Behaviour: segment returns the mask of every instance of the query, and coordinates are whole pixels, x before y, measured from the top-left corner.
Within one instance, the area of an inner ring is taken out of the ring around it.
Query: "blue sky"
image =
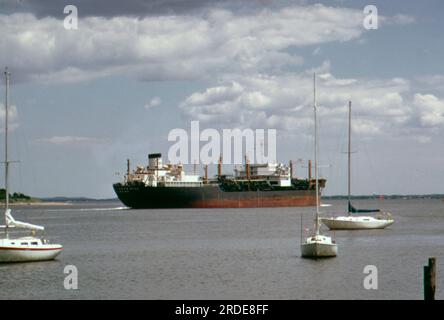
[[[177,1],[149,2],[129,1],[124,4],[117,1],[73,1],[79,11],[79,30],[63,29],[63,4],[57,2],[0,0],[0,67],[8,66],[12,74],[11,103],[15,108],[12,115],[11,158],[21,161],[13,167],[12,189],[37,196],[84,196],[104,198],[113,197],[112,183],[122,178],[115,173],[124,171],[126,158],[144,165],[149,152],[161,152],[166,155],[171,143],[166,138],[170,129],[183,128],[189,131],[191,120],[199,120],[202,128],[275,128],[278,132],[277,159],[283,161],[312,158],[311,73],[317,71],[321,126],[321,162],[327,166],[320,171],[328,180],[326,194],[346,193],[346,159],[345,155],[347,119],[346,105],[349,98],[353,104],[353,184],[355,194],[390,193],[444,193],[443,141],[444,127],[444,39],[443,4],[439,1],[328,1],[323,2],[305,1]],[[362,24],[364,6],[371,3],[378,8],[379,26],[378,30],[365,30]],[[299,166],[296,173],[304,177],[306,169]],[[149,106],[153,98],[158,104]]]

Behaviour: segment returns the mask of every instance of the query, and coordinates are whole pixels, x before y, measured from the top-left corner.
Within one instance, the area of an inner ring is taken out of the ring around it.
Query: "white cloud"
[[[416,80],[416,84],[421,90],[419,91],[429,91],[436,94],[437,93],[444,93],[444,75],[440,74],[435,74],[431,75],[426,75],[420,76],[415,79]]]
[[[389,137],[400,137],[411,134],[417,141],[426,142],[429,136],[444,128],[444,100],[429,94],[416,94],[409,81],[403,78],[381,79],[366,79],[336,78],[328,69],[328,64],[323,64],[324,73],[319,74],[317,78],[317,103],[319,107],[319,113],[325,131],[334,133],[338,126],[347,121],[347,103],[351,99],[354,113],[353,130],[365,136],[385,135]],[[307,130],[307,123],[312,123],[312,101],[313,97],[312,74],[303,73],[274,76],[259,75],[249,76],[239,76],[232,82],[223,82],[219,85],[191,95],[179,105],[186,117],[202,121],[213,127],[227,126],[232,127],[274,128],[297,135],[303,135]]]
[[[381,26],[390,25],[398,25],[403,26],[416,23],[416,18],[413,16],[405,14],[396,14],[392,16],[383,16],[379,15],[378,17],[379,21],[381,24]]]
[[[8,109],[8,130],[10,131],[14,131],[18,126],[18,114],[17,107],[14,105],[10,105]],[[5,109],[4,104],[0,103],[0,127],[3,132],[5,128]]]
[[[54,137],[37,139],[36,142],[39,143],[49,144],[63,146],[67,145],[72,146],[88,146],[102,144],[107,142],[107,140],[105,139],[77,136],[52,136]]]
[[[8,112],[8,120],[12,122],[16,120],[18,116],[17,107],[14,105],[9,105]],[[2,103],[0,103],[0,119],[5,120],[5,105]]]
[[[158,98],[157,96],[153,98],[146,104],[145,104],[144,108],[148,110],[148,109],[152,109],[151,108],[159,106],[162,102],[162,101],[159,96]]]
[[[444,125],[444,101],[431,94],[418,94],[420,93],[414,95],[413,102],[414,106],[417,107],[417,111],[421,125],[428,127],[435,127],[439,126]]]
[[[393,16],[388,18],[387,17],[387,22],[393,24],[403,25],[412,24],[416,22],[416,21],[415,17],[409,15],[401,14],[397,14]]]
[[[363,12],[358,10],[317,5],[292,5],[282,8],[258,8],[247,13],[218,8],[210,8],[188,15],[149,16],[142,18],[125,16],[80,18],[78,30],[64,30],[62,20],[51,17],[37,18],[30,14],[0,15],[0,27],[4,36],[0,38],[0,62],[7,65],[24,79],[53,82],[74,82],[115,75],[125,75],[144,80],[219,79],[219,84],[191,95],[180,104],[180,108],[187,117],[209,123],[265,127],[269,126],[280,127],[289,131],[302,127],[311,117],[312,84],[309,78],[314,70],[318,73],[318,98],[321,114],[334,124],[342,121],[346,102],[352,98],[355,110],[363,117],[356,125],[357,129],[372,135],[410,126],[440,127],[442,122],[435,119],[440,101],[415,97],[409,81],[401,78],[385,79],[336,78],[331,72],[330,61],[326,60],[321,66],[298,74],[287,75],[288,66],[302,65],[303,60],[293,49],[306,46],[315,46],[313,54],[320,53],[320,44],[360,40],[364,30],[362,26]],[[391,17],[381,17],[387,24],[406,24],[415,22],[413,17],[399,14]],[[53,137],[46,141],[57,144],[81,142],[83,137]],[[156,97],[143,106],[148,109],[161,104],[160,98]],[[423,111],[417,111],[421,104]]]
[[[304,62],[301,57],[286,50],[291,48],[337,41],[347,41],[359,38],[363,31],[361,26],[362,14],[359,10],[329,7],[321,5],[295,6],[278,9],[262,9],[246,14],[237,13],[224,9],[209,9],[193,16],[151,16],[140,19],[134,17],[120,16],[110,18],[94,17],[80,18],[78,30],[64,30],[62,20],[50,17],[38,18],[30,14],[0,15],[0,27],[2,34],[0,41],[0,61],[23,79],[36,81],[73,82],[117,74],[124,74],[145,80],[188,79],[229,72],[268,70],[276,70],[288,65],[298,65]]]
[[[429,85],[439,85],[443,87],[444,87],[444,75],[436,74],[432,75],[430,75],[422,76],[418,78],[419,81]]]

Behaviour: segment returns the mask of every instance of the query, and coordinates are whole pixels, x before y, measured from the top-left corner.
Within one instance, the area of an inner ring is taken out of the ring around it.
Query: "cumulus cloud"
[[[413,16],[405,14],[401,14],[399,13],[392,16],[383,16],[379,14],[378,15],[378,19],[380,23],[380,27],[395,25],[404,26],[416,23],[416,18]]]
[[[331,73],[328,59],[320,66],[298,74],[288,74],[289,67],[300,66],[304,61],[295,48],[315,46],[313,54],[319,54],[321,44],[359,40],[365,30],[362,26],[363,12],[359,10],[321,5],[288,4],[283,6],[253,6],[246,10],[233,10],[228,6],[214,6],[188,14],[167,13],[159,16],[106,15],[80,17],[79,30],[64,30],[62,17],[21,13],[0,16],[0,63],[10,66],[16,77],[21,81],[75,82],[116,75],[124,75],[143,80],[219,79],[219,84],[192,94],[179,104],[184,116],[210,123],[281,128],[288,131],[295,130],[311,119],[310,109],[312,85],[309,78],[314,70],[319,74],[319,112],[335,124],[343,116],[346,101],[352,99],[363,118],[355,124],[357,129],[372,135],[408,126],[439,127],[442,123],[436,120],[441,100],[414,96],[409,80],[400,78],[373,80],[369,79],[337,78]],[[414,22],[414,18],[404,15],[380,18],[389,24],[406,24]],[[83,141],[82,137],[53,137],[46,141],[57,144]],[[160,104],[160,99],[154,98],[144,106],[148,109]]]
[[[418,80],[419,81],[426,84],[431,85],[439,85],[444,87],[444,75],[436,74],[432,75],[428,75],[419,77]]]
[[[147,109],[147,110],[152,108],[155,107],[159,106],[162,102],[162,101],[159,96],[158,98],[157,96],[153,98],[149,101],[149,102],[145,104],[144,108]]]
[[[0,16],[0,27],[2,34],[0,41],[0,62],[11,67],[17,78],[24,80],[53,81],[80,81],[103,76],[127,74],[142,80],[189,79],[199,78],[224,72],[277,70],[285,66],[302,64],[304,59],[286,49],[337,41],[348,41],[359,38],[363,31],[361,24],[362,14],[359,10],[329,7],[321,5],[303,6],[294,5],[277,9],[263,8],[241,13],[222,8],[212,8],[195,15],[175,15],[153,16],[141,18],[126,16],[79,18],[79,30],[64,30],[63,20],[52,17],[38,18],[32,14],[19,13]]]
[[[8,120],[12,122],[12,121],[16,120],[18,116],[17,107],[14,105],[9,105],[8,112]],[[0,103],[0,119],[3,120],[5,119],[5,105],[2,103]]]
[[[10,105],[8,109],[8,129],[12,131],[16,129],[18,126],[18,114],[17,107],[14,105]],[[0,104],[0,126],[1,130],[4,130],[5,126],[5,105],[1,103]]]
[[[37,143],[49,144],[63,146],[88,146],[102,144],[107,142],[107,140],[98,138],[78,136],[52,136],[54,137],[45,138],[41,138],[36,140]]]
[[[420,93],[414,95],[413,101],[413,105],[417,107],[417,111],[421,125],[428,127],[436,127],[444,125],[444,102],[435,96],[431,94],[418,94]]]
[[[425,91],[430,91],[433,93],[444,93],[444,75],[440,74],[435,74],[431,75],[426,75],[420,76],[415,79],[417,86],[422,89],[420,91],[424,92]]]
[[[389,24],[393,24],[402,25],[412,24],[416,22],[416,21],[415,17],[409,15],[401,14],[397,14],[393,16],[388,18],[385,18],[385,22]]]
[[[142,17],[155,15],[176,14],[185,14],[208,7],[209,5],[230,4],[236,4],[235,0],[169,0],[153,1],[127,0],[123,1],[115,0],[97,0],[93,1],[87,0],[76,0],[69,2],[80,8],[82,16],[95,16],[106,17],[120,15]],[[56,3],[45,0],[0,0],[0,2],[5,10],[10,11],[32,13],[39,17],[44,17],[49,16],[56,17],[60,17],[63,8],[66,4],[62,2]],[[264,4],[262,0],[250,0],[249,3],[259,3]]]
[[[319,114],[327,131],[337,130],[338,125],[347,121],[347,104],[350,99],[353,104],[353,113],[358,116],[353,123],[353,130],[366,136],[372,136],[384,134],[397,137],[410,134],[419,141],[426,142],[428,136],[437,130],[444,130],[444,100],[433,95],[415,93],[409,80],[401,78],[379,79],[374,80],[366,79],[338,78],[331,74],[324,62],[324,72],[317,76],[317,101]],[[312,106],[313,92],[311,75],[304,73],[276,77],[261,75],[237,77],[235,81],[226,83],[222,82],[219,86],[208,88],[203,91],[194,93],[182,101],[180,107],[185,116],[191,119],[199,120],[216,127],[224,125],[259,128],[275,128],[295,134],[303,134],[307,129],[306,124],[312,122]]]

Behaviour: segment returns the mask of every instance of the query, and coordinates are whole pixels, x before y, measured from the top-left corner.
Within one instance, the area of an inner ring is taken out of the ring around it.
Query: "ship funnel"
[[[157,169],[162,165],[162,161],[161,157],[162,157],[161,153],[153,153],[155,154],[150,154],[148,155],[149,161],[149,169]]]
[[[218,165],[218,177],[221,177],[222,175],[222,162],[223,160],[222,155],[220,155]]]
[[[249,160],[247,155],[245,155],[245,164],[246,176],[247,180],[250,180],[250,165]]]
[[[292,180],[293,176],[293,171],[294,173],[293,165],[293,161],[291,160],[289,161],[290,173],[290,177]]]
[[[308,179],[311,180],[312,178],[312,162],[310,159],[308,162]]]

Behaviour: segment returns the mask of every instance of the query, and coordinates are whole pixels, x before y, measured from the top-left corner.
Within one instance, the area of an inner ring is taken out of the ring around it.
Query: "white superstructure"
[[[291,187],[291,172],[290,167],[281,163],[250,164],[248,163],[244,165],[236,166],[234,170],[235,174],[235,178],[240,179],[246,179],[251,180],[260,179],[269,181],[271,185],[283,187]]]
[[[161,154],[150,154],[148,165],[147,167],[141,166],[137,166],[133,172],[130,172],[129,167],[126,177],[126,182],[133,182],[137,181],[142,182],[146,185],[154,187],[160,186],[177,187],[187,186],[192,187],[200,187],[204,182],[200,176],[196,174],[186,174],[182,164],[172,165],[174,164],[163,164]]]
[[[148,186],[154,187],[161,186],[165,186],[169,187],[180,186],[199,187],[208,181],[208,177],[202,177],[197,174],[187,174],[182,164],[163,164],[161,154],[157,153],[149,155],[148,166],[137,166],[135,170],[131,171],[128,163],[127,173],[125,177],[125,182],[141,182]],[[292,185],[290,167],[281,163],[249,164],[248,162],[244,165],[239,165],[234,167],[234,179],[243,180],[267,180],[272,186],[289,187]]]

